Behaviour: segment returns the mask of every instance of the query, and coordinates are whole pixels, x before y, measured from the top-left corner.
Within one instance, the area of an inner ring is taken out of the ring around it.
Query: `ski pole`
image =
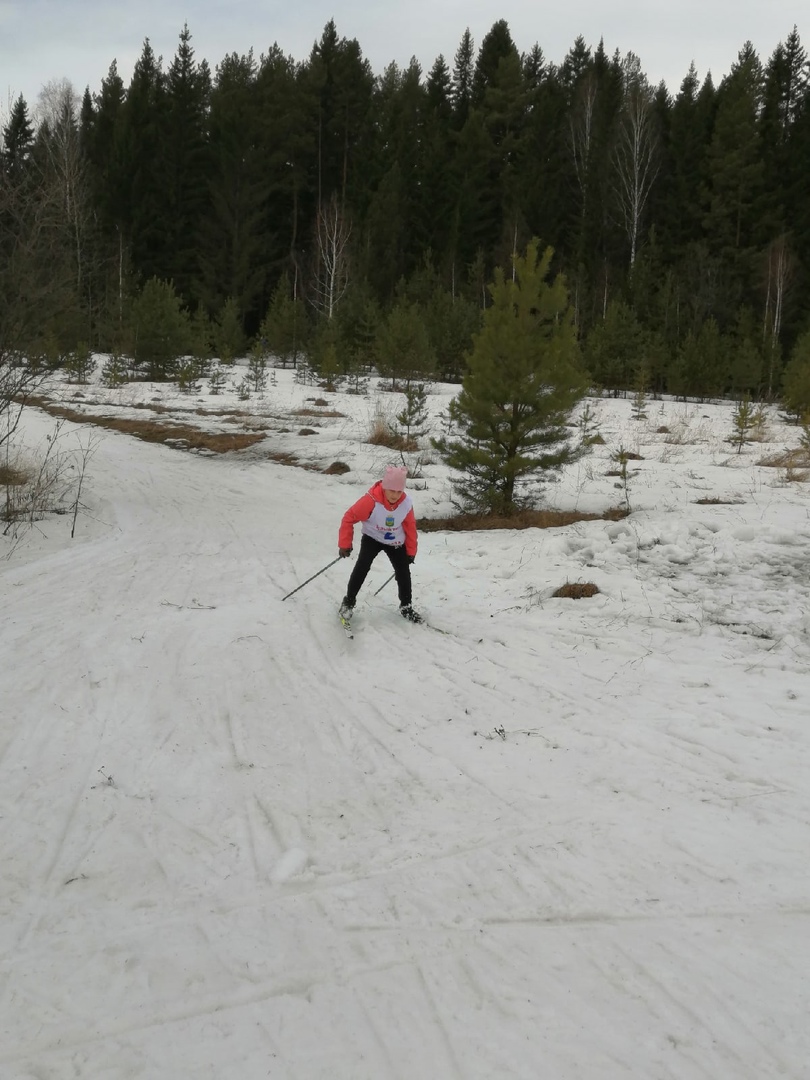
[[[396,576],[393,573],[374,593],[375,596],[380,593],[384,587]]]
[[[340,555],[331,562],[309,578],[282,598],[282,602],[301,589],[327,570],[342,558]]]

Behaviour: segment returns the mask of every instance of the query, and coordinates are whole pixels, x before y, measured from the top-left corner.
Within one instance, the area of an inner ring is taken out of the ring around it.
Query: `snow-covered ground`
[[[347,641],[334,615],[349,569],[340,562],[284,602],[281,597],[336,557],[338,520],[393,455],[363,442],[377,409],[402,408],[395,395],[325,395],[281,372],[262,402],[197,396],[186,409],[244,408],[269,418],[266,442],[231,456],[204,457],[97,429],[74,540],[69,515],[50,518],[0,553],[0,760],[0,1079],[5,1080],[259,1080],[805,1080],[810,1074],[810,539],[808,487],[756,462],[799,441],[773,412],[770,442],[731,448],[731,406],[651,402],[647,421],[633,421],[630,401],[592,400],[606,442],[545,490],[548,506],[599,512],[624,500],[610,457],[621,446],[642,456],[629,464],[630,518],[542,531],[423,532],[414,569],[415,599],[434,627],[411,626],[398,617],[388,562],[377,561],[358,604],[358,634]],[[420,518],[449,512],[448,474],[435,462],[412,490]],[[168,395],[166,388],[144,386],[83,394],[131,406]],[[278,465],[267,454],[287,450],[315,467],[348,463],[344,476]],[[25,415],[25,442],[42,444],[54,420],[33,410]],[[576,601],[551,597],[565,581],[596,583],[599,595]],[[330,418],[293,416],[308,397],[328,397]],[[444,386],[430,400],[436,419],[454,390]]]

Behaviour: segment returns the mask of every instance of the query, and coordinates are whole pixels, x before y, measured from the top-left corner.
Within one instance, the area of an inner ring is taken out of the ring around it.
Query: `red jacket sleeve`
[[[353,544],[353,532],[355,524],[367,520],[374,509],[374,499],[368,492],[349,508],[343,516],[339,530],[339,548],[351,548]]]
[[[403,528],[405,535],[405,547],[406,553],[410,556],[415,556],[417,552],[418,541],[417,536],[417,529],[415,515],[412,507],[403,521]]]

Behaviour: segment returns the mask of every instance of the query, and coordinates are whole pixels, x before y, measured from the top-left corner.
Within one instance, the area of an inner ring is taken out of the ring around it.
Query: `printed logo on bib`
[[[385,527],[388,529],[392,529],[395,524],[395,520],[394,516],[387,516],[385,522]]]

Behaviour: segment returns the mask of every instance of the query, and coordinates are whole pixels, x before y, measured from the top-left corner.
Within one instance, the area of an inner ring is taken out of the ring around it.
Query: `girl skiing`
[[[410,564],[414,562],[417,550],[417,527],[411,498],[405,491],[407,468],[388,465],[381,480],[347,510],[342,519],[339,532],[339,555],[346,558],[352,554],[354,524],[361,523],[361,540],[359,554],[349,580],[346,594],[340,608],[340,616],[345,622],[351,619],[357,596],[374,560],[381,551],[385,552],[394,570],[402,616],[414,622],[422,621],[420,615],[413,609]]]

